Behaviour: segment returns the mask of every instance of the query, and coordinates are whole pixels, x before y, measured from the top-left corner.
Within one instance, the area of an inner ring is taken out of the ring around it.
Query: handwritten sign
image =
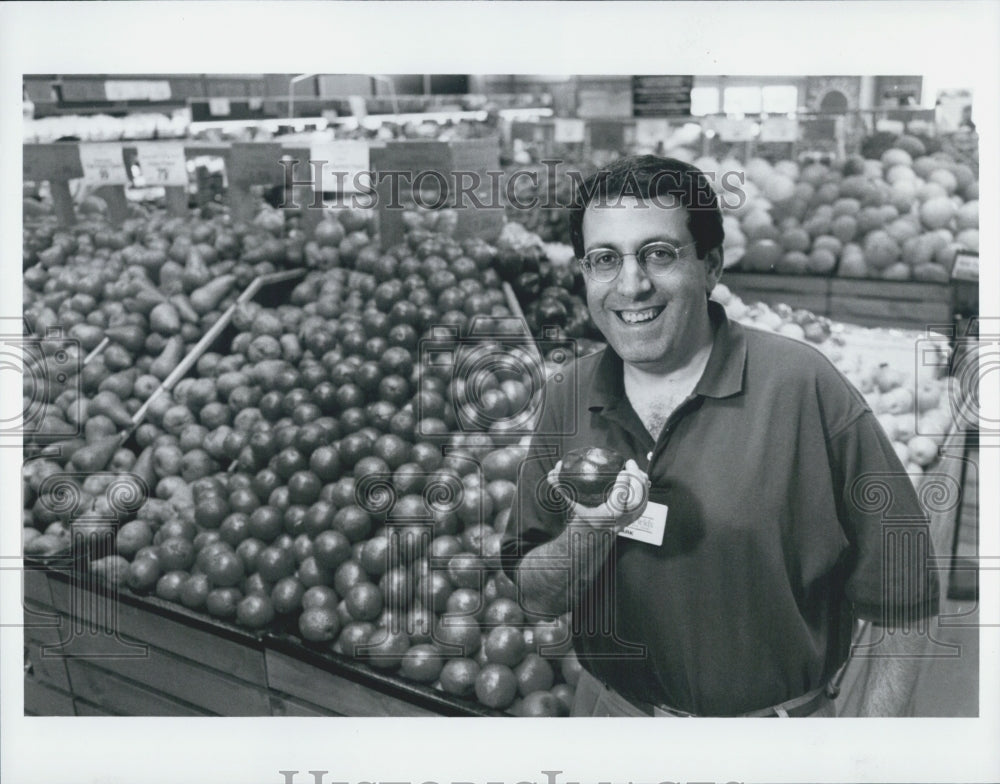
[[[337,140],[333,141],[315,142],[310,145],[310,161],[323,161],[321,186],[325,191],[356,192],[368,182],[370,167],[369,144],[363,140]]]
[[[768,117],[762,121],[760,132],[760,142],[768,142],[793,143],[798,141],[799,135],[798,121],[794,118],[777,116],[779,117]]]
[[[562,144],[572,144],[584,142],[586,128],[584,120],[572,118],[556,118],[554,121],[554,142]]]
[[[635,140],[637,144],[644,146],[650,146],[654,147],[661,142],[667,140],[670,135],[670,128],[669,123],[666,119],[650,118],[637,118],[635,122]]]
[[[83,171],[83,178],[86,183],[100,186],[107,185],[127,185],[129,181],[124,163],[121,143],[90,143],[79,145],[80,160]]]
[[[188,181],[187,165],[183,144],[178,142],[165,142],[149,143],[140,142],[136,144],[138,161],[142,171],[143,177],[147,185],[168,186],[186,186]]]

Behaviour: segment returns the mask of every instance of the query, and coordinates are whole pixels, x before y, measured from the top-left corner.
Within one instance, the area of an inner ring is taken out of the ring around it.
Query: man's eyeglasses
[[[616,279],[626,256],[633,255],[646,275],[653,277],[664,276],[678,259],[683,251],[696,245],[696,241],[679,247],[664,241],[654,241],[643,246],[634,254],[624,254],[612,249],[600,248],[589,251],[580,261],[584,273],[590,278],[598,282],[610,282]]]

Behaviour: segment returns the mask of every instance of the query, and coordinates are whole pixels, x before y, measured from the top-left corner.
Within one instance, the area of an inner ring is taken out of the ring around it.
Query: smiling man
[[[878,623],[876,656],[866,684],[863,715],[905,714],[925,639],[915,628],[937,610],[937,588],[924,546],[900,547],[886,533],[882,518],[910,520],[911,543],[927,541],[925,519],[906,472],[862,397],[819,352],[806,344],[732,323],[710,296],[722,273],[722,215],[706,175],[681,161],[644,156],[621,160],[582,184],[571,212],[571,237],[585,277],[589,310],[609,346],[576,362],[565,383],[550,387],[504,540],[504,568],[519,586],[523,607],[539,614],[573,613],[573,644],[584,668],[576,693],[573,715],[836,716],[828,686],[847,658],[856,619]],[[618,479],[623,492],[595,509],[570,502],[559,491],[560,456],[580,447],[609,447],[629,459]],[[888,506],[865,503],[872,482],[887,490]]]

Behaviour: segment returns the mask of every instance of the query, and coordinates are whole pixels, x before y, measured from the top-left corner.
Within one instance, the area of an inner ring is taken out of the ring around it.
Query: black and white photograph
[[[131,3],[14,3],[1,11],[3,344],[2,708],[4,781],[503,782],[1000,781],[997,587],[998,305],[996,220],[979,217],[997,213],[998,3]]]

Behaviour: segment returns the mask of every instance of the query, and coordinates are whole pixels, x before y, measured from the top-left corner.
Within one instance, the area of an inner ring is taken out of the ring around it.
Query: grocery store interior
[[[545,375],[605,345],[587,310],[584,279],[571,246],[566,200],[574,181],[629,153],[680,158],[707,173],[737,175],[742,198],[723,203],[725,272],[713,295],[732,320],[814,345],[862,393],[896,450],[925,508],[943,598],[907,715],[979,716],[977,409],[972,388],[979,307],[979,142],[972,89],[919,75],[805,76],[402,74],[25,74],[23,76],[23,293],[25,334],[40,347],[26,375],[23,498],[25,577],[25,714],[45,716],[568,716],[582,667],[572,652],[569,616],[545,619],[525,611],[499,557],[527,439],[505,425],[530,406],[538,379],[519,377],[533,356]],[[483,372],[479,411],[424,347],[451,334],[463,342],[452,363],[491,356],[503,340],[522,338],[520,362]],[[837,710],[856,712],[867,663],[858,654],[843,673]],[[372,198],[365,175],[402,171],[401,209]],[[432,186],[458,171],[481,175],[482,194]],[[524,331],[478,333],[472,326],[512,320]],[[324,161],[345,177],[326,176],[303,161]],[[873,629],[858,628],[858,651],[871,644]],[[387,525],[392,516],[431,524]]]

